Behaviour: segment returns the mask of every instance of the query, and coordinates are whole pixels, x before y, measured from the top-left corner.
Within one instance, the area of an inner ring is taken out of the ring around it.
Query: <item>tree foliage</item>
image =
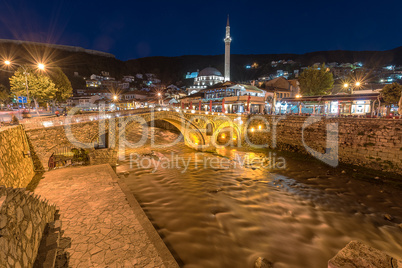
[[[40,72],[27,67],[25,68],[20,67],[16,71],[12,77],[10,77],[10,83],[11,93],[16,96],[27,96],[26,87],[25,83],[27,78],[29,96],[34,100],[36,108],[38,108],[38,103],[51,100],[55,98],[57,90],[55,87],[55,85],[48,76]],[[25,70],[26,70],[27,74],[25,78]]]
[[[58,102],[63,102],[65,101],[72,96],[73,90],[72,86],[70,81],[61,69],[61,68],[57,67],[50,75],[50,77],[55,85],[56,90],[57,88],[56,94],[54,99]]]
[[[388,105],[394,104],[395,106],[400,101],[402,92],[402,85],[399,84],[395,82],[394,83],[387,85],[381,90],[381,93],[384,100]]]
[[[0,103],[1,103],[5,104],[9,102],[10,98],[10,95],[7,89],[4,85],[0,84]]]
[[[333,86],[334,82],[333,76],[331,72],[325,67],[324,63],[320,68],[316,67],[310,67],[304,70],[300,75],[299,80],[301,92],[302,95],[310,96],[315,95],[325,95],[329,93]]]

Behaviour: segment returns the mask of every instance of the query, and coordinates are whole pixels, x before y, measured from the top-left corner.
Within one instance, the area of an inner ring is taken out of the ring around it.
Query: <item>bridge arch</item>
[[[218,126],[214,131],[212,136],[211,139],[212,144],[216,147],[224,145],[231,145],[239,147],[241,146],[241,131],[238,125],[232,121],[230,120],[231,121],[226,121],[218,125]]]
[[[126,140],[126,131],[136,127],[139,124],[143,126],[147,126],[150,122],[158,120],[167,122],[177,128],[181,135],[184,139],[185,144],[190,147],[196,149],[201,149],[209,143],[202,131],[198,126],[188,119],[183,114],[171,112],[155,112],[153,113],[147,113],[126,118],[120,118],[117,126],[119,146],[120,148],[123,142],[123,147],[128,144]],[[142,131],[142,138],[144,138],[144,142],[148,139],[148,135],[145,137],[144,135],[148,133],[147,131]]]

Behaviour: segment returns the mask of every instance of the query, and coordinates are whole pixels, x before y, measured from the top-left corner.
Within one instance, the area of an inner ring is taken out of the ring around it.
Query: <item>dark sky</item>
[[[232,54],[301,53],[322,50],[344,49],[349,50],[385,50],[402,46],[402,1],[346,1],[342,0],[334,1],[267,1],[190,1],[116,0],[112,1],[44,0],[0,0],[0,38],[9,39],[18,39],[78,46],[113,53],[121,60],[149,56],[208,55],[223,54],[226,17],[230,13],[232,40]]]

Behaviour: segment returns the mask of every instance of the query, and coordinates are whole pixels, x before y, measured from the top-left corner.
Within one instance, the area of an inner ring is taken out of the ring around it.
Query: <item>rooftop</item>
[[[222,76],[221,72],[215,68],[211,67],[208,67],[204,69],[199,72],[198,77],[203,76]]]

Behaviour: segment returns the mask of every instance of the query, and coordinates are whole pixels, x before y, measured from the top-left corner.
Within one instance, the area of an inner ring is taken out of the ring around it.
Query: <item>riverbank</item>
[[[65,250],[70,254],[69,267],[92,267],[96,266],[121,267],[178,267],[176,262],[134,198],[127,190],[126,186],[117,177],[109,165],[97,165],[99,166],[79,167],[53,170],[44,174],[44,178],[39,183],[34,192],[58,206],[60,211],[65,238],[71,239],[71,246]]]

